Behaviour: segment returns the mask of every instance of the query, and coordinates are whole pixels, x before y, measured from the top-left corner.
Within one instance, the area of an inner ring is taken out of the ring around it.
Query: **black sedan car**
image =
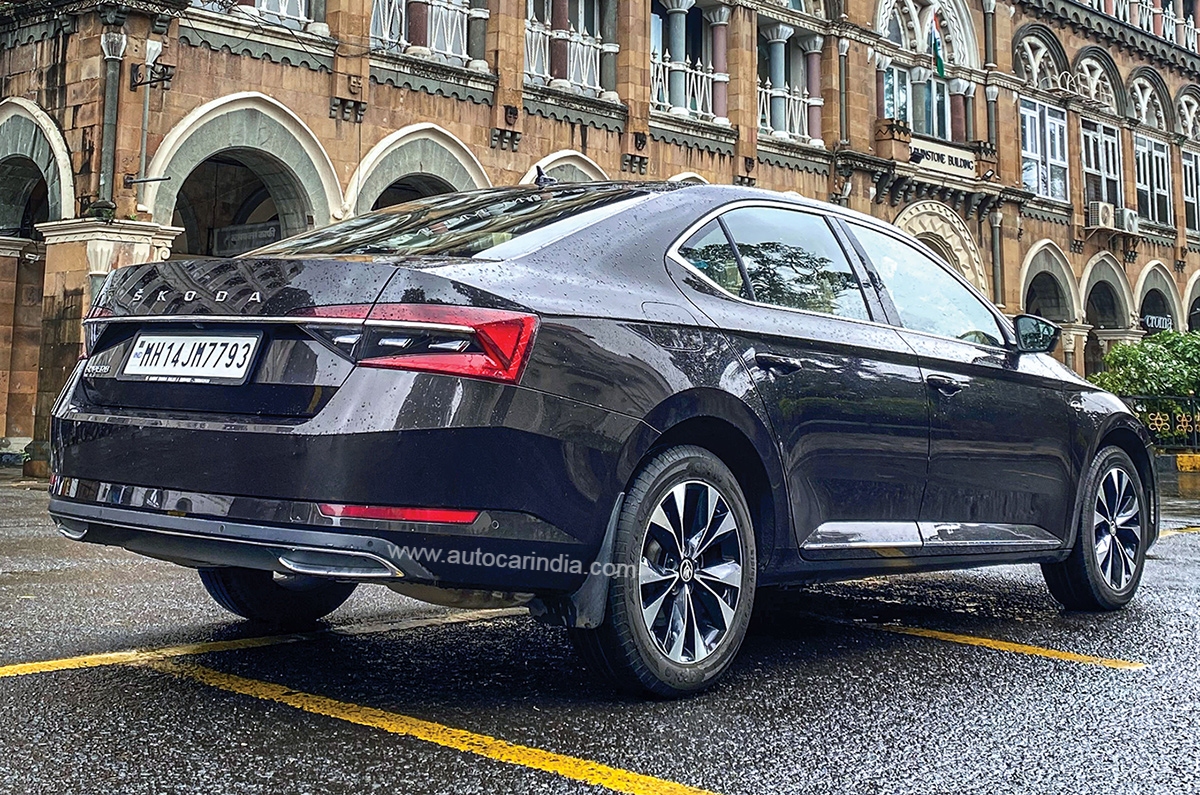
[[[65,535],[194,567],[216,602],[247,619],[290,624],[316,620],[340,606],[359,583],[378,582],[419,599],[456,606],[526,604],[544,620],[564,625],[585,658],[623,687],[668,696],[704,688],[730,666],[746,631],[757,588],[826,579],[1013,563],[1040,563],[1051,593],[1069,609],[1112,610],[1132,599],[1157,532],[1157,496],[1146,431],[1119,400],[1073,375],[1050,356],[1060,333],[1051,323],[1026,315],[1011,321],[921,243],[865,215],[759,190],[732,187],[599,183],[491,189],[420,200],[365,215],[232,259],[153,263],[112,272],[86,320],[86,353],[53,411],[51,512]]]

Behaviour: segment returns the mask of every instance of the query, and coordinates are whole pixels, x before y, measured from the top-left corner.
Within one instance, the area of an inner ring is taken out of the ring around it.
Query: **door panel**
[[[767,407],[785,466],[796,540],[801,546],[818,527],[832,523],[906,522],[906,540],[919,540],[917,528],[928,454],[928,402],[916,357],[894,328],[869,321],[857,274],[821,215],[766,208],[740,208],[721,217],[739,248],[724,251],[708,226],[680,248],[680,257],[697,259],[692,265],[726,290],[699,290],[681,265],[671,264],[678,283],[692,302],[723,330],[749,371]],[[755,301],[742,300],[729,293],[742,291],[730,277],[732,261],[750,284],[745,290]],[[822,557],[859,555],[831,536]],[[735,214],[753,210],[752,224]],[[845,525],[828,526],[835,537]]]

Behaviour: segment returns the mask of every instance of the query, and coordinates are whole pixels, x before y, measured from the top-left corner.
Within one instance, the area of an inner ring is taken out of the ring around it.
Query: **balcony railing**
[[[602,45],[600,38],[571,30],[569,34],[567,53],[568,79],[572,86],[590,92],[600,92],[600,65]]]
[[[775,131],[771,117],[771,100],[773,92],[769,78],[765,83],[760,81],[758,88],[759,127],[762,131],[770,133],[776,137],[805,143],[811,140],[808,134],[808,121],[809,107],[813,104],[806,89],[784,87],[784,122],[782,131]]]
[[[302,28],[311,21],[308,0],[257,0],[257,6],[260,16],[266,20],[294,28]]]
[[[1113,0],[1113,16],[1122,21],[1128,23],[1131,21],[1131,10],[1132,0]]]
[[[690,64],[685,60],[674,63],[668,51],[661,54],[654,52],[651,56],[651,105],[654,110],[689,116],[704,121],[714,120],[713,99],[714,72],[711,65],[703,66],[698,58]],[[684,105],[674,108],[670,103],[669,88],[671,71],[682,71],[684,75]]]
[[[406,47],[404,18],[405,0],[374,0],[371,28],[371,46],[373,50],[396,54],[402,52]]]
[[[1156,9],[1152,0],[1076,0],[1082,4],[1125,23],[1130,24],[1147,33],[1182,47],[1193,52],[1198,52],[1195,20],[1190,14],[1182,17],[1182,34],[1179,25],[1181,17],[1176,14],[1171,0],[1162,0],[1161,7]],[[1161,28],[1156,32],[1154,19],[1157,14],[1161,19]],[[1136,9],[1136,21],[1133,13]]]
[[[1168,5],[1162,9],[1163,19],[1163,38],[1170,42],[1174,43],[1178,43],[1177,30],[1177,23],[1178,19],[1172,6]]]
[[[429,11],[429,48],[433,53],[443,56],[449,61],[461,64],[467,60],[467,32],[469,11],[466,3],[453,0],[431,0]]]
[[[550,30],[548,26],[536,19],[526,19],[525,30],[525,72],[526,80],[538,84],[545,84],[549,79],[549,54]]]

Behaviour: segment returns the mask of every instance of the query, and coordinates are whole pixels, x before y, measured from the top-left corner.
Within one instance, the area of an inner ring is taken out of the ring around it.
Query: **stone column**
[[[1076,374],[1083,375],[1084,370],[1083,357],[1088,333],[1092,328],[1089,324],[1074,322],[1065,322],[1057,324],[1062,328],[1062,336],[1061,341],[1064,357],[1064,361]]]
[[[989,214],[988,218],[991,228],[991,253],[992,259],[993,301],[999,309],[1004,310],[1003,271],[1002,242],[1002,229],[1003,213],[998,209]]]
[[[929,87],[928,82],[932,75],[932,71],[924,67],[918,67],[910,70],[910,112],[912,119],[912,129],[914,133],[929,134],[930,130],[930,120],[926,118],[926,99]]]
[[[956,78],[949,82],[951,124],[951,141],[958,143],[966,142],[966,108],[965,95],[972,83],[964,79]]]
[[[550,70],[551,79],[550,86],[555,88],[564,89],[570,88],[568,58],[570,30],[569,17],[569,0],[552,0],[551,11]]]
[[[327,20],[327,15],[326,0],[309,0],[308,15],[310,19],[309,23],[305,27],[306,31],[320,36],[327,37],[330,35],[330,30]]]
[[[617,90],[617,67],[620,48],[619,41],[618,0],[601,0],[600,9],[600,36],[602,41],[601,48],[600,79],[602,92],[600,98],[607,101],[620,102],[620,97]]]
[[[997,143],[997,103],[999,92],[999,86],[993,85],[985,86],[985,95],[987,110],[987,126],[988,140],[994,147]]]
[[[407,31],[406,35],[409,45],[406,52],[417,57],[425,57],[431,54],[429,47],[429,0],[408,0],[405,7]]]
[[[1162,0],[1152,0],[1153,10],[1153,31],[1156,36],[1162,37],[1163,33],[1163,21]]]
[[[786,63],[786,44],[794,32],[793,28],[780,22],[763,29],[763,33],[768,43],[768,68],[771,85],[770,96],[770,122],[774,137],[787,138],[786,112],[787,94]]]
[[[487,29],[490,12],[487,4],[489,0],[470,0],[468,15],[467,48],[468,61],[467,68],[474,71],[485,72],[490,71],[486,56]]]
[[[808,96],[808,118],[807,133],[813,145],[823,146],[822,135],[822,115],[824,102],[821,87],[821,55],[824,40],[822,36],[811,36],[801,41],[800,45],[805,57],[806,89]]]
[[[983,0],[985,52],[985,68],[995,68],[997,64],[995,18],[996,0]]]
[[[1184,19],[1183,0],[1172,0],[1176,19],[1176,42],[1182,45],[1184,41],[1185,29],[1186,25]]]
[[[713,83],[712,107],[715,123],[729,126],[728,107],[729,70],[728,63],[728,26],[731,16],[731,8],[722,4],[704,11],[711,30]]]
[[[838,98],[840,145],[848,145],[849,138],[848,104],[847,99],[849,75],[849,62],[848,57],[850,45],[850,38],[839,38],[837,44],[839,57],[838,66]]]
[[[101,41],[105,64],[105,73],[103,117],[101,144],[98,204],[104,209],[115,210],[113,202],[114,192],[117,127],[121,70],[122,60],[127,44],[127,36],[122,32],[107,32],[102,35]]]
[[[887,118],[886,99],[886,72],[893,60],[888,56],[877,54],[875,58],[876,71],[875,76],[876,100],[876,119],[882,119]]]
[[[687,65],[688,57],[686,42],[686,16],[688,11],[694,4],[694,0],[663,0],[668,13],[666,24],[665,49],[670,57],[668,68],[668,99],[671,106],[671,114],[688,115],[686,95],[686,75],[684,71]]]
[[[974,97],[976,89],[976,83],[970,83],[964,95],[965,129],[965,141],[976,141],[976,135],[975,114]]]
[[[170,243],[183,229],[146,222],[118,220],[109,223],[91,218],[50,222],[37,225],[45,240],[45,273],[42,292],[40,349],[37,364],[36,418],[33,427],[33,441],[26,449],[30,456],[25,466],[26,475],[45,477],[49,471],[48,441],[51,411],[58,395],[82,353],[82,320],[90,308],[93,294],[109,271],[120,266],[166,259],[170,252]]]
[[[18,269],[23,251],[32,242],[26,238],[0,237],[0,432],[5,438],[0,438],[0,454],[19,451],[19,447],[13,451],[7,432],[8,404],[10,391],[15,382],[11,366],[16,332],[16,316],[19,310],[20,297],[18,293]],[[38,295],[38,306],[40,309],[40,295]]]

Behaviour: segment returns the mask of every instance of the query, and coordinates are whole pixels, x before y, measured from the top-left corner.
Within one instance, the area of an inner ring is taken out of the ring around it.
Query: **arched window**
[[[1135,117],[1140,122],[1157,130],[1166,131],[1166,122],[1162,104],[1155,88],[1145,78],[1138,78],[1131,83],[1129,93]]]
[[[1116,101],[1116,95],[1106,69],[1099,62],[1092,58],[1085,58],[1080,60],[1075,73],[1076,92],[1085,100],[1098,109],[1106,111],[1116,115],[1118,111]]]
[[[1163,98],[1158,88],[1145,77],[1137,77],[1129,83],[1129,99],[1133,115],[1148,133],[1143,133],[1140,128],[1134,135],[1134,145],[1137,194],[1137,210],[1140,217],[1153,223],[1169,225],[1173,219],[1170,152],[1169,143],[1161,134],[1166,132],[1168,127]]]
[[[1179,129],[1187,139],[1181,150],[1182,164],[1181,177],[1183,188],[1185,211],[1185,226],[1189,233],[1200,234],[1200,99],[1192,88],[1180,96],[1176,104],[1176,110]]]
[[[1020,31],[1014,45],[1014,56],[1019,74],[1023,74],[1028,91],[1020,100],[1022,175],[1024,187],[1035,194],[1063,202],[1068,201],[1068,153],[1067,115],[1057,92],[1071,81],[1064,54],[1053,34],[1039,26],[1028,26]]]
[[[1037,36],[1028,35],[1022,38],[1016,46],[1016,57],[1023,70],[1026,84],[1032,87],[1047,90],[1055,90],[1066,87],[1063,83],[1069,83],[1070,74],[1062,66],[1048,45]]]
[[[883,113],[885,117],[907,122],[916,133],[948,140],[953,136],[951,86],[946,73],[957,65],[979,67],[979,61],[972,20],[965,6],[954,0],[882,0],[877,10],[876,30],[901,53],[884,56],[888,62],[884,67]],[[969,84],[964,81],[959,91],[966,90]]]

